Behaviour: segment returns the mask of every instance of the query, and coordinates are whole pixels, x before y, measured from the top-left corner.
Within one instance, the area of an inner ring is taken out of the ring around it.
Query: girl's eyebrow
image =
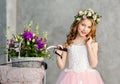
[[[82,24],[86,25],[83,21]]]

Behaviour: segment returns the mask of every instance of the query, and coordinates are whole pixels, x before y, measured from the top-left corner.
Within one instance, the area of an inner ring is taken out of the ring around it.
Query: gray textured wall
[[[6,14],[7,20],[7,27],[9,27],[9,36],[10,34],[9,38],[10,37],[14,36],[12,35],[16,33],[16,0],[7,0],[6,3],[7,7],[6,5],[6,9],[7,15]],[[11,20],[12,20],[12,21],[11,22]]]
[[[60,44],[65,40],[66,36],[66,34],[69,30],[69,28],[74,18],[74,16],[80,9],[84,9],[91,8],[98,12],[102,15],[102,20],[100,24],[98,25],[97,30],[97,40],[99,43],[99,63],[97,69],[101,74],[104,80],[105,84],[120,84],[120,72],[119,74],[120,68],[120,55],[120,47],[119,43],[120,37],[119,29],[120,17],[120,0],[18,0],[17,3],[17,32],[21,32],[23,29],[23,25],[29,21],[33,19],[34,23],[39,23],[40,25],[40,31],[46,31],[48,32],[48,36],[49,44],[51,45],[56,44]],[[55,59],[53,60],[46,60],[48,64],[47,77],[47,84],[55,84],[55,83],[60,72],[57,67],[55,63],[56,63]]]
[[[6,61],[6,57],[4,53],[6,45],[6,37],[5,39],[6,31],[6,0],[0,0],[0,63],[5,63]]]

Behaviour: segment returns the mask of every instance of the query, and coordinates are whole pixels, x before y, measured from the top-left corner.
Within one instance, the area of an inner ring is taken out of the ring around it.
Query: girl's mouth
[[[81,31],[81,33],[85,35],[86,33],[87,32]]]

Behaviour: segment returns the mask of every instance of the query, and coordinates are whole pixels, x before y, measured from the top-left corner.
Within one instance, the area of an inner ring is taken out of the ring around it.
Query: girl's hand
[[[87,43],[86,43],[88,47],[91,47],[93,40],[91,36],[89,37],[88,38],[88,39]]]
[[[57,45],[57,48],[55,50],[58,54],[62,56],[63,51],[59,50],[59,48],[62,48],[63,50],[63,46],[61,45]]]

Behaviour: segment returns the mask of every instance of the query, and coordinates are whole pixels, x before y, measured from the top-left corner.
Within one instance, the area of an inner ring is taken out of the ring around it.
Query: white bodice
[[[88,56],[87,49],[86,45],[79,45],[73,44],[69,46],[68,47],[68,61],[69,63],[68,68],[74,70],[84,70],[91,69],[90,64],[89,66]]]

